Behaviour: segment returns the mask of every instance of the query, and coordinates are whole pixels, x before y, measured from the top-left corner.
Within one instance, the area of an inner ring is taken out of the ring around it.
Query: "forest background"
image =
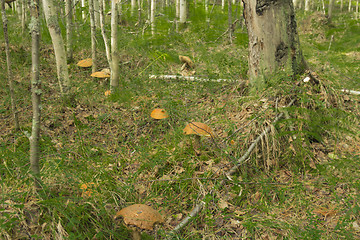
[[[39,78],[42,92],[32,90],[32,40],[29,8],[24,1],[14,1],[6,11],[9,44],[8,59],[4,30],[0,34],[1,43],[0,74],[0,239],[129,239],[132,235],[123,222],[114,220],[115,213],[127,206],[137,203],[153,206],[163,216],[164,222],[154,230],[142,232],[142,239],[241,239],[245,238],[266,239],[305,239],[338,238],[355,239],[360,237],[360,167],[359,121],[360,59],[360,34],[358,1],[295,1],[296,19],[302,52],[309,68],[305,73],[294,77],[277,72],[268,77],[266,87],[260,91],[252,91],[248,73],[248,34],[242,14],[242,2],[188,1],[184,20],[174,2],[158,1],[151,13],[151,2],[143,1],[140,9],[135,1],[118,3],[117,36],[116,45],[107,44],[118,52],[108,51],[103,37],[112,38],[110,3],[105,1],[103,30],[98,15],[91,24],[88,4],[75,3],[71,8],[71,41],[67,36],[69,12],[62,1],[56,5],[56,15],[67,52],[67,67],[70,83],[66,95],[59,80],[52,39],[42,9],[40,15]],[[32,92],[41,97],[41,113],[39,147],[40,182],[34,181],[30,160],[30,141],[33,130]],[[184,135],[184,127],[191,122],[205,122],[213,133],[210,138]],[[104,69],[115,69],[109,60],[119,57],[118,85],[111,84],[111,75],[100,79],[89,76],[94,72]],[[91,57],[94,41],[96,45],[96,68],[81,68],[75,63]],[[149,114],[158,107],[168,113],[167,119],[155,120]],[[194,67],[185,66],[179,59],[179,55],[191,57]],[[198,209],[189,222],[174,231],[194,209]],[[12,104],[16,104],[19,127],[15,123]],[[237,172],[229,174],[235,165]],[[238,161],[249,152],[243,162]]]

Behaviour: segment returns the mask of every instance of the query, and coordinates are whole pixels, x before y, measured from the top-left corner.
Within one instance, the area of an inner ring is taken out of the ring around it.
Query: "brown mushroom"
[[[92,65],[92,60],[91,58],[87,58],[85,59],[84,59],[78,62],[77,65],[77,66],[87,68],[87,67],[91,67]]]
[[[91,74],[91,77],[103,79],[104,78],[109,78],[110,76],[110,74],[108,73],[102,72],[104,71],[98,71],[100,72],[95,72]]]
[[[194,144],[194,148],[197,153],[199,153],[200,144],[200,140],[201,136],[209,137],[213,137],[214,135],[214,134],[211,128],[205,124],[200,122],[190,122],[183,130],[184,134],[186,135],[190,135],[194,134],[195,135]]]
[[[194,68],[194,64],[190,58],[186,56],[179,55],[179,60],[183,63],[182,70],[186,68],[186,67],[188,68],[192,68],[190,69]]]
[[[115,214],[114,220],[122,217],[124,223],[127,228],[132,230],[132,239],[137,240],[141,240],[141,233],[140,231],[144,230],[153,231],[155,223],[164,223],[164,220],[160,213],[155,210],[149,206],[142,204],[135,204],[124,208]]]
[[[168,113],[163,109],[154,109],[151,113],[151,115],[150,116],[155,119],[164,119],[169,117]]]

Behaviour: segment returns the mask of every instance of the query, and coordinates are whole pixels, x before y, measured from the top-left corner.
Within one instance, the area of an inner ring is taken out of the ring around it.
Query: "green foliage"
[[[31,59],[28,35],[19,35],[19,28],[11,28],[11,51],[16,83],[16,94],[21,113],[22,132],[13,132],[11,122],[10,102],[5,81],[0,81],[1,93],[0,116],[5,123],[0,137],[0,238],[6,238],[9,234],[12,238],[31,237],[35,239],[54,238],[59,234],[68,239],[129,239],[130,233],[121,223],[113,222],[113,215],[122,208],[133,203],[148,203],[160,211],[167,221],[156,237],[161,238],[189,213],[198,200],[203,200],[207,207],[181,233],[174,235],[172,239],[200,239],[204,238],[225,239],[270,237],[277,238],[356,238],[355,232],[349,231],[360,210],[354,203],[359,201],[360,184],[357,169],[360,160],[356,147],[349,153],[342,153],[340,148],[344,143],[344,135],[354,139],[346,143],[356,145],[358,118],[351,111],[358,113],[355,99],[347,102],[334,90],[340,83],[356,87],[358,83],[356,74],[358,66],[346,53],[358,50],[359,30],[355,22],[344,14],[334,18],[330,27],[312,20],[313,27],[321,29],[307,34],[301,32],[303,51],[313,69],[319,74],[320,84],[316,86],[302,83],[295,85],[292,77],[278,73],[268,79],[269,85],[265,92],[250,95],[245,84],[236,81],[247,79],[247,30],[238,25],[235,31],[232,45],[224,34],[227,28],[227,10],[215,5],[207,23],[203,4],[190,2],[189,22],[183,31],[177,33],[174,22],[175,12],[173,8],[164,8],[164,14],[156,18],[157,33],[152,37],[144,22],[136,26],[137,15],[130,16],[127,3],[123,5],[122,24],[119,28],[119,39],[121,66],[120,87],[109,96],[103,94],[109,87],[109,81],[99,82],[89,77],[91,70],[78,69],[73,63],[69,65],[72,81],[72,93],[66,97],[60,98],[50,37],[42,20],[41,24],[43,103],[41,145],[41,168],[44,190],[37,196],[32,189],[32,180],[29,176],[29,142],[23,131],[31,132],[31,115],[29,85]],[[237,173],[228,180],[223,188],[219,188],[219,181],[244,153],[252,142],[296,93],[298,97],[295,105],[285,109],[290,117],[279,121]],[[178,55],[188,55],[195,63],[196,75],[211,79],[223,78],[235,81],[224,82],[203,82],[176,80],[150,79],[149,74],[179,74],[181,66]],[[183,128],[190,121],[206,122],[216,133],[215,140],[201,138],[199,149],[194,149],[193,137],[183,135]],[[78,60],[90,56],[90,33],[88,24],[77,23],[74,49]],[[170,115],[168,119],[158,120],[150,119],[150,112],[155,108],[164,108]],[[100,67],[107,67],[102,38],[98,31],[97,36]],[[334,226],[327,223],[334,218],[322,215],[321,210],[330,214],[335,210],[338,217]],[[351,83],[342,77],[342,72],[357,81]],[[329,52],[320,52],[327,51],[332,34],[335,39]],[[154,239],[154,235],[143,234],[144,239]],[[16,16],[10,16],[11,24],[16,24]],[[79,22],[81,12],[76,10],[76,17]],[[297,76],[296,81],[300,82],[305,76]],[[5,61],[0,61],[1,68],[5,69]],[[322,35],[326,41],[315,41]],[[0,51],[1,59],[5,59],[4,51]],[[0,78],[7,79],[3,70]],[[109,23],[105,27],[109,34]],[[64,23],[60,22],[63,31]]]

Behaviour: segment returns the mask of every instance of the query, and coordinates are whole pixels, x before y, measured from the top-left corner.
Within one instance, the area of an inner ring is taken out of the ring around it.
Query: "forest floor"
[[[130,24],[122,27],[121,44],[121,88],[110,97],[104,94],[109,88],[109,81],[90,78],[91,69],[78,68],[75,63],[90,56],[89,42],[76,41],[74,63],[68,64],[73,84],[72,95],[65,99],[61,98],[57,81],[54,55],[48,34],[44,29],[41,46],[41,77],[43,85],[41,139],[41,171],[44,188],[43,193],[35,194],[29,172],[29,141],[24,132],[31,131],[32,117],[30,91],[31,50],[28,35],[16,40],[16,29],[9,35],[15,39],[11,46],[12,62],[21,131],[14,131],[7,85],[5,81],[0,81],[0,178],[0,239],[129,239],[129,231],[120,223],[113,220],[116,212],[126,206],[136,203],[147,204],[158,210],[166,220],[156,233],[143,233],[144,239],[162,238],[186,217],[198,202],[204,201],[206,208],[177,234],[172,235],[172,239],[319,239],[360,238],[360,165],[359,96],[344,94],[340,88],[360,90],[360,25],[348,16],[338,13],[331,24],[319,13],[298,16],[299,32],[304,55],[318,83],[302,81],[307,75],[299,76],[295,85],[291,77],[276,75],[264,93],[249,94],[247,79],[247,37],[245,28],[236,28],[234,42],[230,43],[216,26],[211,24],[204,30],[191,26],[181,34],[171,32],[168,40],[161,36],[144,37]],[[148,75],[181,74],[181,65],[177,55],[186,55],[194,59],[197,76],[213,79],[229,79],[223,82],[152,79]],[[186,124],[193,121],[207,123],[215,134],[213,139],[201,138],[201,146],[195,146],[193,137],[182,134]],[[226,185],[220,186],[220,181],[244,154],[255,139],[267,126],[271,128],[236,174],[227,178]],[[170,117],[162,120],[151,119],[150,114],[154,108],[164,108]],[[1,41],[0,68],[6,69],[4,45]],[[87,37],[88,31],[80,24],[78,40]],[[101,67],[107,67],[105,51],[99,51]],[[287,117],[272,125],[273,120],[282,111]],[[285,106],[295,97],[297,102],[289,107]],[[6,79],[4,70],[0,78]]]

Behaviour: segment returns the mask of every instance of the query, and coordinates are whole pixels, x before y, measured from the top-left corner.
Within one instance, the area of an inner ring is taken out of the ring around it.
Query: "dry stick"
[[[271,130],[271,126],[268,126],[255,140],[250,146],[246,152],[237,162],[235,166],[228,171],[225,175],[227,178],[237,172],[239,168],[242,164],[250,155],[256,146],[259,141]],[[182,221],[173,229],[172,233],[176,233],[177,232],[185,226],[191,221],[193,217],[197,216],[200,211],[202,210],[205,205],[204,201],[199,202],[186,218]],[[272,124],[274,124],[280,120],[283,117],[284,113],[282,112],[275,118]],[[217,187],[220,188],[225,184],[226,180],[225,181],[225,177],[220,183],[221,184]],[[295,99],[294,99],[286,106],[289,107],[295,102]]]
[[[152,79],[161,79],[176,80],[180,79],[192,81],[205,82],[237,82],[237,80],[227,79],[214,79],[204,78],[193,76],[188,76],[170,75],[149,75],[149,78]]]

